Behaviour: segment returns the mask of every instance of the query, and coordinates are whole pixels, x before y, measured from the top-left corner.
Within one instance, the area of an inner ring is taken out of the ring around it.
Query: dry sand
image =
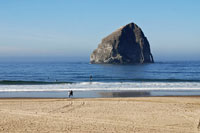
[[[0,99],[0,132],[21,132],[19,133],[28,132],[101,132],[157,132],[178,132],[183,133],[196,132],[200,132],[200,127],[199,123],[200,117],[200,97],[148,97],[146,98],[106,98],[84,99]]]

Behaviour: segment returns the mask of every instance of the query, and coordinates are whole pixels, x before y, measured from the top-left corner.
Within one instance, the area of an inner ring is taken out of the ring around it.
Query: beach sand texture
[[[200,132],[200,97],[147,97],[145,98],[115,98],[73,99],[0,99],[0,132],[17,132],[21,133],[26,132],[81,132],[85,133],[90,132],[143,132],[168,132],[187,133]]]

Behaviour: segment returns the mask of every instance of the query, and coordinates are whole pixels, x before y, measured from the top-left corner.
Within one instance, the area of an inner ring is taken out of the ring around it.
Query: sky
[[[38,59],[51,57],[52,58],[56,57],[81,58],[85,58],[89,60],[89,57],[92,52],[98,45],[102,39],[120,27],[132,22],[136,23],[143,31],[150,43],[152,53],[156,61],[157,60],[199,60],[200,54],[200,0],[0,0],[0,58],[16,58],[20,57],[27,58],[38,58]]]

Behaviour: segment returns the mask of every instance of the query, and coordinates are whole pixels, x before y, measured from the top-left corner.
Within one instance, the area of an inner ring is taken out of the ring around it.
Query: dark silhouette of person
[[[73,97],[73,91],[71,89],[68,93],[69,99],[72,95]]]
[[[92,81],[92,75],[90,75],[90,81]]]

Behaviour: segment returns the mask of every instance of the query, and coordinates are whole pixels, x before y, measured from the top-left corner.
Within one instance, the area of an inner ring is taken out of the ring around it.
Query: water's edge
[[[72,98],[110,98],[129,97],[152,97],[163,96],[161,97],[168,96],[200,96],[200,90],[160,90],[142,91],[111,91],[99,90],[97,91],[74,91],[74,94]],[[52,91],[48,92],[1,92],[0,94],[0,98],[68,98],[67,91],[55,92],[51,92]]]

